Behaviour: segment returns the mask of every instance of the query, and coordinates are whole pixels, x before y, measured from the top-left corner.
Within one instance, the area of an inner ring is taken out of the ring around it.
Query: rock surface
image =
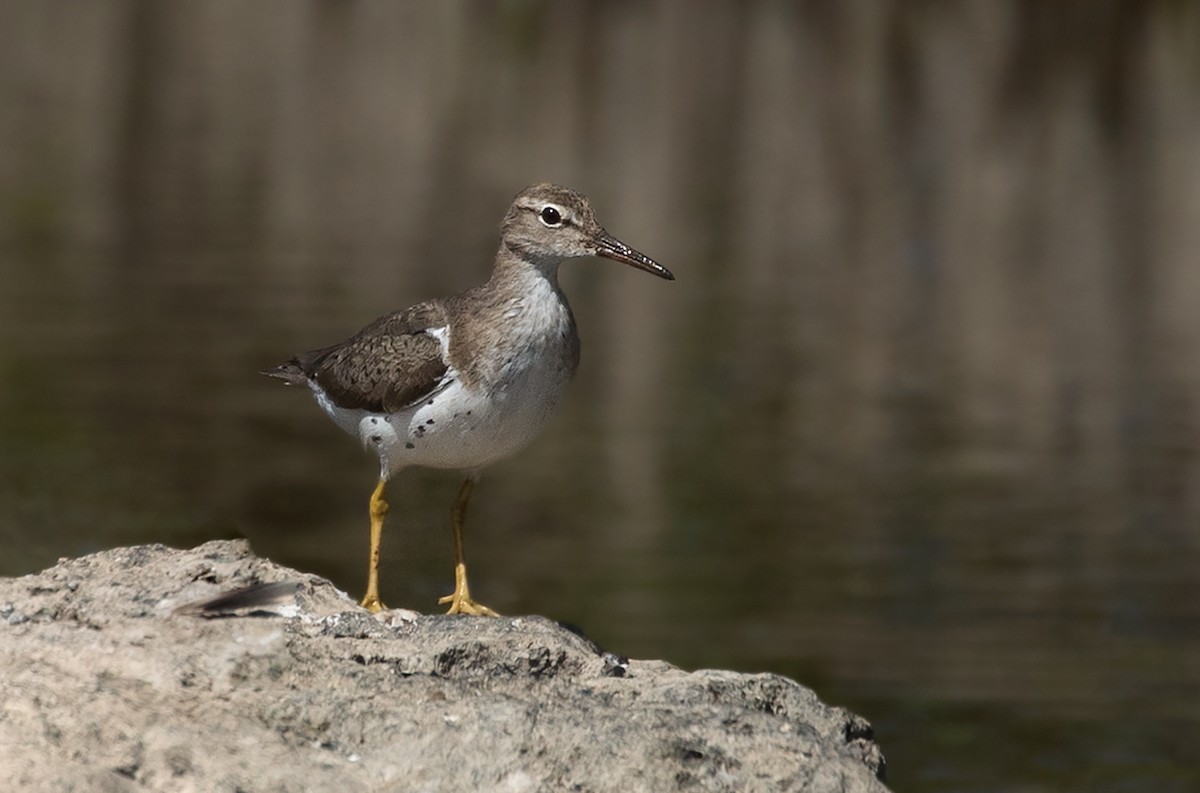
[[[186,552],[155,546],[124,548],[65,561],[39,574],[0,581],[0,789],[61,791],[542,790],[611,791],[723,790],[883,791],[881,755],[865,720],[820,702],[812,692],[783,677],[710,670],[687,673],[664,662],[623,660],[547,619],[422,616],[394,611],[387,621],[370,616],[328,582],[257,558],[242,542],[212,542]],[[182,606],[244,585],[291,581],[284,605],[234,615],[206,616]]]

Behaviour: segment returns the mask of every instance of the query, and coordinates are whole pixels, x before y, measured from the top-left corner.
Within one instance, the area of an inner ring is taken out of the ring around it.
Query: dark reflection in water
[[[376,466],[300,392],[254,374],[298,351],[338,340],[379,314],[486,278],[506,204],[524,183],[551,178],[585,190],[609,228],[677,273],[670,285],[599,260],[566,264],[561,275],[584,337],[582,371],[549,429],[527,452],[487,472],[473,502],[468,544],[477,596],[507,613],[541,613],[577,624],[602,644],[636,656],[791,675],[875,721],[897,790],[1195,790],[1200,776],[1190,756],[1200,718],[1200,249],[1200,80],[1194,68],[1199,17],[1187,4],[992,5],[969,9],[791,4],[593,4],[391,4],[110,3],[5,5],[0,19],[0,435],[0,574],[24,574],[66,556],[122,544],[247,536],[261,554],[329,577],[356,596],[365,584],[366,505]],[[453,584],[447,510],[459,482],[455,473],[409,470],[394,483],[384,558],[384,599],[428,611]]]

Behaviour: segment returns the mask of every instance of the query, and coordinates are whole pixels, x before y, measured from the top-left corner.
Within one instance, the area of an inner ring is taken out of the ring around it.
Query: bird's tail
[[[284,363],[270,369],[260,371],[259,374],[283,380],[285,383],[293,385],[307,385],[308,379],[297,359],[294,358]]]

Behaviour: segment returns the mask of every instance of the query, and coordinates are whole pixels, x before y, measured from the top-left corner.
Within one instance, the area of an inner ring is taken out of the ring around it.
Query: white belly
[[[550,350],[530,350],[516,357],[504,369],[490,392],[468,388],[451,372],[447,386],[417,405],[391,415],[336,407],[315,384],[313,390],[319,404],[337,424],[379,454],[384,479],[410,465],[473,471],[510,456],[525,447],[541,430],[555,408],[572,374]]]

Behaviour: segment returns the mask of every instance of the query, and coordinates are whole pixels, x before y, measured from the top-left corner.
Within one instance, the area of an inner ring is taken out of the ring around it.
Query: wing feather
[[[290,382],[311,381],[319,385],[334,404],[347,409],[362,409],[375,412],[394,412],[418,403],[443,387],[448,367],[439,340],[428,332],[447,325],[446,312],[440,301],[430,301],[405,310],[380,317],[344,342],[298,355],[287,363],[266,373]]]

